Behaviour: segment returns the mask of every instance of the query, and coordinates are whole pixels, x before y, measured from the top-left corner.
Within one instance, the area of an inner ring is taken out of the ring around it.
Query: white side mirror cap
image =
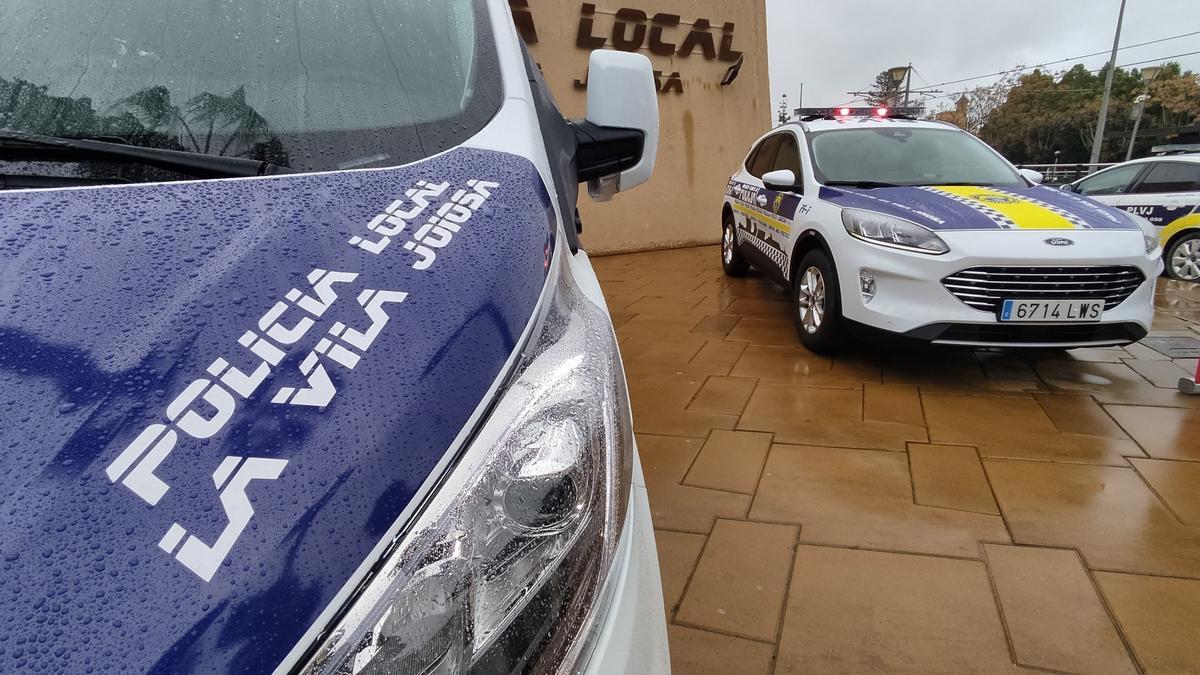
[[[1044,181],[1044,176],[1042,173],[1028,169],[1019,169],[1019,174],[1034,184],[1040,184]]]
[[[784,169],[784,170],[771,171],[763,175],[762,180],[765,186],[769,189],[777,191],[791,191],[795,189],[798,181],[795,173],[791,170]]]
[[[620,172],[618,189],[623,192],[649,181],[655,167],[659,137],[659,119],[658,100],[652,63],[644,55],[617,51],[598,50],[591,53],[588,75],[587,104],[586,120],[600,127],[636,130],[644,135],[644,143],[640,161],[633,167]]]

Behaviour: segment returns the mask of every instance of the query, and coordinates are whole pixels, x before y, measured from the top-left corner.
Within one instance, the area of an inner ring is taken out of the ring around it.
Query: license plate
[[[1006,300],[1002,305],[999,318],[1000,322],[1057,323],[1092,323],[1101,321],[1105,305],[1104,301],[1038,300]]]

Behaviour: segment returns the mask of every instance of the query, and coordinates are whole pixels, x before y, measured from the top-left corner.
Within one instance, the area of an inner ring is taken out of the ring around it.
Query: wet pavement
[[[1155,330],[1145,342],[1126,348],[1031,352],[938,349],[902,352],[862,346],[834,359],[813,355],[798,344],[785,293],[764,278],[728,279],[721,272],[717,247],[598,258],[594,261],[614,315],[629,378],[636,429],[656,525],[674,669],[679,673],[994,672],[1029,670],[1112,673],[1200,671],[1200,398],[1177,393],[1177,380],[1194,372],[1200,351],[1200,286],[1161,281]]]

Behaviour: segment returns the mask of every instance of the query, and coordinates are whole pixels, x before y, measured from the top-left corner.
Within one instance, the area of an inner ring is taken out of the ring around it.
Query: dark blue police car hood
[[[467,424],[517,345],[543,289],[555,224],[546,190],[529,161],[499,153],[461,149],[408,168],[305,176],[0,194],[0,659],[0,671],[265,671],[279,664],[406,509]]]

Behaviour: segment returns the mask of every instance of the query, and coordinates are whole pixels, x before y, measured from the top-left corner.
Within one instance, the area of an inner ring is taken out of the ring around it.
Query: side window
[[[772,170],[782,139],[782,135],[774,135],[764,140],[754,157],[753,162],[748,168],[749,173],[755,177],[761,179],[763,175]]]
[[[1079,183],[1077,192],[1084,195],[1113,195],[1125,193],[1128,186],[1141,172],[1144,168],[1144,164],[1134,164],[1109,170],[1098,174]]]
[[[777,156],[771,170],[775,171],[782,170],[791,170],[799,181],[803,181],[803,173],[798,142],[794,134],[790,133],[781,134],[782,139]]]
[[[1163,193],[1188,192],[1200,190],[1200,163],[1195,164],[1180,162],[1159,162],[1154,164],[1143,181],[1135,188],[1134,193]]]
[[[748,172],[752,170],[755,164],[756,158],[766,141],[765,140],[754,147],[747,156],[745,163],[745,167]]]

